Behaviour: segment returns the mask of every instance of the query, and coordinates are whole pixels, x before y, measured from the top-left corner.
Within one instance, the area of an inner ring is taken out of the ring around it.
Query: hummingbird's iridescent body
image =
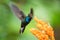
[[[14,13],[21,21],[21,26],[20,33],[23,33],[26,27],[30,22],[33,17],[33,9],[31,7],[30,12],[28,15],[29,16],[25,16],[23,12],[15,5],[11,3],[10,2],[10,7],[11,9]]]

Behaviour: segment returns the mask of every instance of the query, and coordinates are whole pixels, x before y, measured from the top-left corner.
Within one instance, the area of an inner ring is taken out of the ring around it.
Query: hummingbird
[[[21,35],[24,31],[27,25],[29,24],[33,17],[33,8],[30,9],[30,13],[26,16],[23,11],[16,6],[17,5],[11,4],[10,3],[10,7],[12,11],[21,21],[21,27],[19,31],[20,34],[21,32]]]

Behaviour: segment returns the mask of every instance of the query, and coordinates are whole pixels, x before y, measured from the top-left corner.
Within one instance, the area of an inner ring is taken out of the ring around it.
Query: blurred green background
[[[29,11],[30,13],[30,8],[33,8],[34,10],[34,16],[36,16],[40,19],[50,23],[53,27],[55,32],[55,38],[56,40],[60,40],[60,0],[0,0],[0,40],[37,40],[37,38],[30,32],[30,28],[34,27],[35,29],[36,27],[36,23],[33,19],[29,24],[29,26],[28,24],[25,31],[21,36],[19,33],[20,28],[21,24],[21,21],[14,15],[13,14],[10,9],[8,5],[9,5],[9,2],[13,2],[21,9],[22,9],[25,14],[28,15]]]

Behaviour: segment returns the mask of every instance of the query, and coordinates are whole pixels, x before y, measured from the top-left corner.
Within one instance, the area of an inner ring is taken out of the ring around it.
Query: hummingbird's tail
[[[21,27],[20,31],[21,35],[24,31],[25,29],[25,27]]]

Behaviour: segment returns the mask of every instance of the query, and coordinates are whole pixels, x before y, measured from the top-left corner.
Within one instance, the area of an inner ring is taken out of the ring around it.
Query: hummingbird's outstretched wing
[[[26,16],[24,14],[15,4],[11,3],[9,5],[13,13],[21,20],[23,20]]]

